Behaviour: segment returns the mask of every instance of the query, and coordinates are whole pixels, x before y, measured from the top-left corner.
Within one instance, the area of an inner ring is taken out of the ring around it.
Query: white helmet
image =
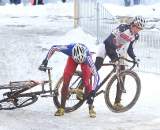
[[[142,29],[144,28],[146,20],[145,22],[145,19],[141,16],[136,16],[133,20],[133,22],[132,23]]]
[[[83,63],[86,59],[87,55],[86,52],[86,48],[83,44],[79,44],[79,43],[75,45],[72,50],[72,56],[75,62],[79,63]]]

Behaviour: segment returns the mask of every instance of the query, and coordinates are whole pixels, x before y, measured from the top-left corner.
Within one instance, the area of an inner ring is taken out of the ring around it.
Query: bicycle
[[[118,113],[127,111],[133,107],[136,103],[140,95],[141,89],[141,84],[139,76],[132,70],[135,66],[137,64],[133,61],[120,57],[117,64],[111,63],[103,64],[103,67],[110,66],[114,67],[113,68],[110,72],[101,82],[98,87],[99,88],[96,93],[96,96],[101,95],[99,94],[104,93],[104,96],[105,102],[109,109],[113,112]],[[80,106],[81,108],[82,104],[86,101],[85,91],[85,87],[83,86],[82,79],[82,75],[80,71],[76,71],[70,82],[69,89],[68,99],[66,103],[65,112],[71,112],[77,110]],[[62,87],[63,81],[63,75],[59,80],[55,88],[55,89],[57,92],[57,93],[53,98],[54,103],[57,108],[61,107],[60,106],[61,92],[60,92]],[[120,68],[121,66],[126,67],[126,65],[120,63],[121,59],[122,60],[129,62],[133,64],[129,69],[121,70]],[[123,103],[123,107],[120,109],[116,109],[113,104],[114,104],[115,99],[119,100]],[[83,95],[84,99],[83,100],[79,100],[77,97],[77,90],[79,89],[83,90]],[[106,90],[100,90],[100,88],[108,81],[107,85],[105,89]],[[125,99],[125,94],[127,94],[127,92],[130,96],[129,99]],[[122,97],[124,97],[123,101],[122,99]],[[92,78],[91,81],[92,83]],[[134,89],[134,94],[133,92]],[[132,85],[132,89],[131,87]]]
[[[3,94],[0,100],[0,110],[10,110],[18,108],[21,108],[30,105],[34,103],[38,100],[38,95],[40,95],[42,97],[53,97],[55,93],[52,86],[51,71],[52,68],[50,67],[46,67],[46,69],[48,73],[48,80],[44,80],[40,81],[33,80],[19,81],[11,82],[8,84],[0,85],[0,93],[4,93]],[[40,85],[41,85],[41,90],[30,92],[27,91],[30,90],[33,88]],[[49,88],[47,90],[45,87],[46,84],[49,84]]]

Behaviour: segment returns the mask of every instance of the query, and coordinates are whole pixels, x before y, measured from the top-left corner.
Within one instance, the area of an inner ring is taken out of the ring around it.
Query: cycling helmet
[[[141,16],[136,16],[133,20],[132,24],[133,24],[142,29],[144,28],[145,24],[145,19]]]
[[[87,56],[86,51],[86,47],[82,44],[78,44],[80,43],[76,44],[75,44],[72,50],[72,56],[75,62],[78,63],[83,63],[86,59]]]

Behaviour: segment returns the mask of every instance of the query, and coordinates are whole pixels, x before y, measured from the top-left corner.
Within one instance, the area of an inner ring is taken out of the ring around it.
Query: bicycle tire
[[[74,93],[69,93],[71,94],[67,100],[66,102],[65,111],[67,113],[72,112],[76,110],[80,107],[81,107],[84,102],[84,100],[80,100],[76,99],[76,94]],[[61,103],[60,100],[61,102],[61,90],[63,82],[63,76],[62,76],[57,83],[54,90],[55,95],[53,97],[53,101],[56,107],[59,108]],[[76,74],[81,72],[77,71],[76,71],[73,76],[70,82],[69,88],[70,90],[76,88],[80,87],[76,84],[81,80],[81,76]],[[79,78],[79,79],[75,85],[75,86],[70,85],[72,84],[73,77],[74,78]],[[69,103],[75,100],[75,103],[71,104],[73,103]]]
[[[11,110],[24,107],[28,106],[34,103],[38,100],[38,97],[37,96],[32,94],[32,95],[19,94],[16,98],[8,98],[8,97],[1,100],[0,101],[0,110]]]
[[[24,94],[20,94],[20,96],[19,94],[17,98],[20,99],[18,98],[23,98],[23,102],[17,104],[16,107],[19,108],[25,107],[30,105],[34,103],[38,100],[38,97],[37,96],[33,94],[29,95]],[[25,98],[27,99],[24,99]]]
[[[113,103],[111,102],[110,95],[111,91],[110,93],[111,88],[115,87],[113,85],[116,81],[117,83],[117,76],[115,75],[111,78],[107,85],[106,89],[105,90],[104,99],[105,97],[105,102],[109,109],[113,112],[118,113],[125,112],[131,109],[136,103],[140,95],[141,89],[141,84],[139,76],[134,72],[129,70],[124,70],[126,71],[122,71],[120,74],[120,77],[124,77],[127,78],[125,77],[130,76],[133,80],[135,83],[136,88],[135,93],[135,95],[134,95],[132,100],[126,105],[124,106],[120,109],[119,110],[115,109]],[[117,86],[117,85],[118,84],[114,85]],[[126,83],[126,78],[125,81]]]

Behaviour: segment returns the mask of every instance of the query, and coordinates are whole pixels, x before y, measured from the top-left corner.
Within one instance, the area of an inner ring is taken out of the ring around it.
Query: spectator
[[[12,4],[16,4],[16,5],[21,3],[21,0],[10,0],[11,5]]]
[[[131,2],[130,0],[124,0],[125,4],[125,6],[130,6]]]
[[[20,4],[21,2],[21,0],[14,0],[15,2],[15,4]]]
[[[10,4],[13,4],[14,2],[14,0],[10,0]]]
[[[0,1],[0,5],[4,5],[4,2],[1,0]]]
[[[65,1],[67,0],[62,0],[63,3],[67,2]]]
[[[134,0],[133,3],[134,1],[134,5],[139,5],[140,4],[140,0]]]
[[[44,4],[43,0],[31,0],[32,5],[43,5]]]

